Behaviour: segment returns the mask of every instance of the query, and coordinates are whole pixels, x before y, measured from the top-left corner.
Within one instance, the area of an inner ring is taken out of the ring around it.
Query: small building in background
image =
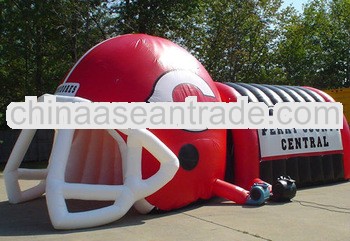
[[[339,88],[335,89],[331,89],[325,90],[324,91],[335,99],[335,101],[340,102],[343,104],[343,111],[349,124],[350,124],[350,88]]]

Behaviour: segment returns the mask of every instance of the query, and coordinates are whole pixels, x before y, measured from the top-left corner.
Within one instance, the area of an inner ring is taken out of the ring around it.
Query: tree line
[[[39,96],[47,92],[52,93],[66,73],[83,53],[102,40],[115,36],[128,33],[145,33],[170,39],[188,50],[202,62],[214,80],[219,81],[295,85],[307,85],[323,89],[324,88],[350,87],[350,0],[309,0],[300,13],[292,7],[281,8],[283,0],[123,0],[116,1],[80,0],[55,0],[45,1],[23,0],[0,0],[0,29],[1,33],[0,44],[0,126],[5,127],[5,107],[12,101],[23,101],[25,95]]]

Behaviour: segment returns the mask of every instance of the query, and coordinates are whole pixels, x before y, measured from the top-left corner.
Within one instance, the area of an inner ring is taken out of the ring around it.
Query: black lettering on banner
[[[323,145],[324,147],[328,147],[329,146],[329,142],[327,140],[326,136],[323,136]]]
[[[293,138],[288,138],[288,148],[289,150],[293,150],[294,148],[293,142]]]
[[[322,144],[321,137],[318,137],[317,147],[322,147]]]
[[[282,150],[294,150],[312,148],[318,148],[327,147],[329,146],[329,142],[327,140],[327,136],[320,136],[316,138],[314,137],[303,137],[285,138],[281,139],[281,146]]]
[[[302,139],[304,143],[304,148],[308,148],[308,144],[307,141],[308,143],[308,138],[307,137],[303,137]]]
[[[331,131],[335,132],[335,129],[298,129],[293,128],[289,129],[282,129],[276,128],[274,129],[264,129],[259,133],[260,137],[265,136],[261,141],[265,141],[266,143],[260,146],[264,157],[272,156],[272,157],[281,155],[292,154],[290,155],[296,154],[309,153],[328,152],[334,150],[341,150],[339,146],[339,140],[333,140],[332,138],[332,134],[338,134],[336,133],[330,133]],[[277,143],[277,149],[275,148]],[[332,142],[334,141],[334,145]]]
[[[316,147],[315,142],[315,141],[314,137],[310,137],[310,148],[315,148]]]
[[[287,149],[286,140],[287,139],[283,139],[282,138],[281,143],[282,150],[286,150]]]
[[[295,149],[301,149],[302,148],[301,145],[301,138],[295,138]]]

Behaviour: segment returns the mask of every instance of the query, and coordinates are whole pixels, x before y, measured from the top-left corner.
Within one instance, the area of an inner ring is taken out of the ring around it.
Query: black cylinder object
[[[284,202],[289,201],[294,197],[295,197],[297,189],[295,182],[296,181],[292,179],[288,176],[282,176],[278,178],[277,179],[277,180],[272,187],[272,191],[273,195],[272,196],[272,200],[280,202]]]

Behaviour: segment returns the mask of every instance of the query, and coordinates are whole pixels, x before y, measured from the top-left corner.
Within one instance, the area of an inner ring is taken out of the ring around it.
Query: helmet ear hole
[[[199,159],[199,154],[197,149],[194,145],[190,144],[186,144],[182,146],[179,152],[178,157],[180,164],[183,169],[188,170],[188,171],[193,169],[197,166]]]

